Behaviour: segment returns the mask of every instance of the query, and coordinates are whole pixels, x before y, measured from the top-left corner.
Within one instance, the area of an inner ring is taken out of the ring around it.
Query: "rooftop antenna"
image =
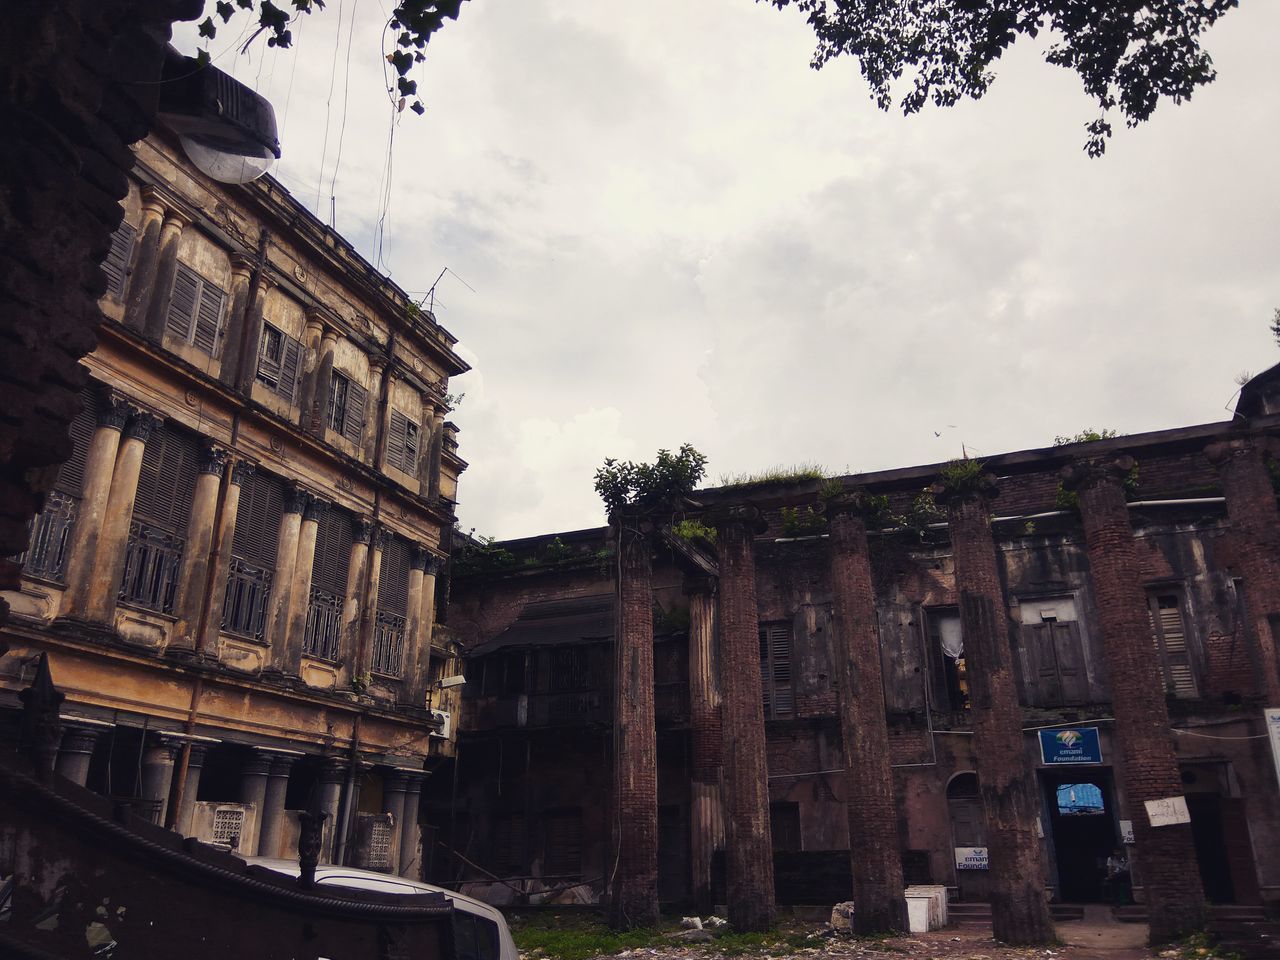
[[[434,315],[434,310],[436,299],[435,292],[438,285],[447,272],[457,279],[472,292],[476,292],[474,288],[448,267],[446,265],[441,271],[436,280],[431,286],[424,296],[423,301],[426,305],[428,311]]]

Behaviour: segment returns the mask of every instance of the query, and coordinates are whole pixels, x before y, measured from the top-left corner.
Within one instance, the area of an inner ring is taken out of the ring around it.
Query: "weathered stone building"
[[[700,491],[691,515],[718,529],[716,541],[657,540],[646,587],[609,527],[474,547],[455,563],[449,625],[465,646],[466,674],[457,757],[428,786],[428,810],[444,841],[429,867],[438,878],[460,878],[495,899],[595,898],[639,882],[656,859],[656,891],[663,902],[742,905],[769,895],[741,888],[769,868],[753,850],[760,810],[780,903],[828,903],[854,895],[889,918],[904,883],[945,883],[960,900],[991,901],[998,935],[1030,943],[1053,934],[1037,892],[1066,903],[1104,900],[1105,859],[1120,845],[1132,853],[1133,887],[1159,939],[1199,925],[1203,904],[1280,902],[1280,790],[1263,723],[1262,707],[1278,703],[1275,657],[1277,517],[1271,457],[1278,435],[1275,369],[1247,386],[1234,421],[997,455],[957,495],[938,464],[842,478],[843,498],[812,480]],[[652,599],[652,666],[631,654],[636,584]],[[652,702],[653,750],[615,730],[615,715],[632,726],[646,717],[636,698]],[[729,701],[744,680],[752,686],[756,715]],[[745,602],[752,641],[741,642]],[[920,498],[942,473],[937,498]]]
[[[0,661],[0,704],[13,707],[41,652],[48,652],[55,683],[67,695],[59,771],[180,831],[264,855],[293,853],[299,811],[317,791],[329,816],[323,857],[409,873],[419,872],[418,800],[428,765],[451,752],[451,694],[432,685],[451,671],[448,639],[435,628],[436,577],[454,519],[457,479],[465,467],[448,414],[448,379],[466,370],[449,334],[269,177],[240,187],[217,184],[195,170],[166,135],[138,143],[121,224],[110,241],[98,347],[85,361],[91,377],[72,427],[73,449],[32,527],[20,590],[4,593],[12,612],[3,634],[11,653]]]

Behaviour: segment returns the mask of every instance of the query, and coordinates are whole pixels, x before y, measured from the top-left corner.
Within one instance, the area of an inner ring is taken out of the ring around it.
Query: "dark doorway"
[[[688,855],[690,841],[688,817],[684,808],[676,805],[659,805],[658,810],[658,887],[659,901],[664,904],[686,903],[690,897],[691,876]]]
[[[1212,903],[1235,903],[1235,894],[1228,857],[1224,825],[1222,798],[1216,795],[1189,793],[1186,798],[1190,815],[1192,832],[1202,882],[1206,899]]]
[[[985,816],[979,793],[979,785],[977,775],[973,773],[961,773],[952,778],[947,787],[948,810],[951,822],[954,849],[987,847]],[[989,899],[988,869],[962,869],[957,865],[956,878],[960,900],[968,902],[982,902]]]
[[[1114,805],[1109,774],[1096,770],[1045,773],[1046,803],[1057,865],[1060,900],[1074,903],[1103,902],[1105,895],[1106,861],[1117,845]]]

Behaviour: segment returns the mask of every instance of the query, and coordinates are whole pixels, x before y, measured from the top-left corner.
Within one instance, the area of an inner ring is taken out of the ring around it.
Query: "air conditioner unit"
[[[452,731],[452,720],[451,713],[447,711],[437,710],[430,710],[431,718],[435,721],[440,722],[442,726],[439,732],[431,731],[428,736],[443,739],[450,739]]]

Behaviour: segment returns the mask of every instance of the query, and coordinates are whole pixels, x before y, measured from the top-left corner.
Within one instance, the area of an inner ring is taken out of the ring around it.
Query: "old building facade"
[[[417,802],[430,767],[452,751],[452,697],[435,682],[455,671],[448,637],[435,629],[436,576],[446,555],[462,461],[449,414],[448,379],[466,370],[452,336],[269,178],[237,188],[216,184],[195,170],[166,135],[138,143],[121,225],[112,237],[98,346],[85,361],[91,377],[72,427],[73,450],[33,526],[20,590],[5,593],[12,615],[3,632],[11,653],[0,662],[0,698],[11,708],[41,653],[48,653],[55,683],[67,695],[59,771],[188,835],[230,844],[246,854],[290,855],[296,846],[297,811],[317,797],[328,817],[323,858],[416,875],[421,870]]]
[[[890,903],[906,883],[946,884],[960,900],[991,902],[998,936],[1027,943],[1053,936],[1051,920],[1035,901],[1086,902],[1111,899],[1104,863],[1119,847],[1131,858],[1133,890],[1159,939],[1199,925],[1203,903],[1273,904],[1280,899],[1280,789],[1263,722],[1263,707],[1276,704],[1275,621],[1276,500],[1270,460],[1277,436],[1274,370],[1249,385],[1234,421],[1007,454],[985,461],[982,481],[949,496],[941,464],[840,478],[841,496],[813,481],[699,491],[691,514],[717,530],[716,541],[652,540],[652,683],[637,682],[627,578],[635,568],[609,527],[470,548],[456,563],[449,623],[464,645],[467,678],[457,756],[428,787],[428,810],[444,841],[430,871],[498,899],[597,899],[655,858],[657,895],[668,903],[738,903],[769,894],[741,888],[762,873],[752,821],[762,816],[779,902],[828,904],[858,891],[867,903]],[[651,697],[655,750],[633,749],[614,727],[645,715],[614,700]],[[610,786],[650,777],[655,831],[634,813],[635,797]],[[730,702],[745,678],[752,686],[756,715]],[[759,513],[756,525],[725,520],[744,511]],[[764,769],[751,767],[752,751],[763,751]]]

